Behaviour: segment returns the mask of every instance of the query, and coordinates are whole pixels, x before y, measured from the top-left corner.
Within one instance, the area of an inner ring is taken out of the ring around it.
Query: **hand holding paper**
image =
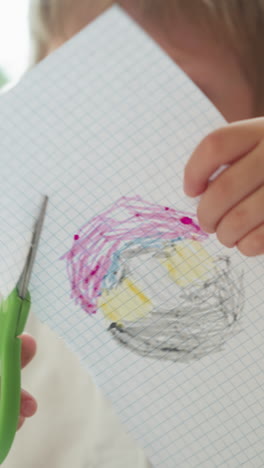
[[[216,233],[218,240],[225,246],[230,248],[236,246],[241,253],[247,256],[253,256],[264,254],[264,214],[263,210],[264,200],[264,118],[260,118],[252,120],[238,122],[219,129],[206,136],[195,150],[185,168],[185,192],[190,196],[196,196],[202,194],[197,213],[200,225],[207,233]],[[221,165],[231,165],[212,181],[208,183],[210,177]]]

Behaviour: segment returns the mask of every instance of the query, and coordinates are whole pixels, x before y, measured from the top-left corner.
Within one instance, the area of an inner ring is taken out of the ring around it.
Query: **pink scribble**
[[[188,217],[185,216],[180,219],[180,220],[182,223],[187,225],[188,224],[192,224],[192,219]]]
[[[143,239],[145,241],[158,239],[166,243],[186,238],[201,241],[209,237],[198,226],[195,216],[164,206],[144,201],[140,196],[133,197],[122,197],[118,200],[107,210],[89,220],[73,237],[74,241],[71,249],[61,257],[67,261],[67,270],[71,286],[71,297],[89,314],[96,314],[98,298],[101,294],[103,282],[112,266],[114,255],[130,242]]]

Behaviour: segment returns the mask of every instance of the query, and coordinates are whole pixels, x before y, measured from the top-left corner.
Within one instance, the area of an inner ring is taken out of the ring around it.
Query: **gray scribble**
[[[122,320],[121,324],[114,322],[110,324],[109,330],[115,339],[121,344],[140,355],[152,358],[186,362],[195,359],[199,359],[211,353],[222,350],[226,341],[240,331],[239,322],[244,303],[243,282],[243,274],[236,275],[232,271],[230,259],[224,256],[215,259],[213,271],[210,280],[204,281],[199,280],[181,289],[179,295],[175,299],[175,307],[168,309],[154,308],[146,318],[140,318],[135,321]],[[130,251],[122,254],[127,258],[142,252]],[[125,267],[120,277],[124,278]]]

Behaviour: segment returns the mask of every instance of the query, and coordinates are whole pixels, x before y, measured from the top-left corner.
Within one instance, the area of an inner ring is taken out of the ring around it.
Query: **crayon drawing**
[[[109,324],[108,329],[116,341],[138,354],[159,359],[167,359],[175,361],[184,361],[201,358],[211,352],[220,350],[228,338],[237,332],[237,325],[243,306],[244,298],[243,293],[242,274],[236,275],[232,272],[231,261],[227,256],[213,257],[204,249],[203,242],[209,237],[200,228],[194,216],[171,208],[144,201],[140,196],[134,197],[122,197],[104,212],[90,219],[74,236],[72,248],[61,258],[66,260],[72,298],[89,314],[96,314],[99,309]]]

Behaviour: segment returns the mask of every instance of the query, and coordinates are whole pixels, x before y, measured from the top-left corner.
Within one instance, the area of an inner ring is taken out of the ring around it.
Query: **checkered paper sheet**
[[[50,196],[47,215],[31,283],[32,311],[57,332],[78,355],[103,391],[111,400],[123,423],[142,446],[155,467],[262,467],[264,463],[263,344],[264,258],[248,259],[221,246],[214,237],[202,239],[195,220],[195,210],[182,189],[184,165],[194,148],[207,133],[224,124],[224,120],[200,91],[148,36],[117,7],[113,7],[28,73],[14,89],[1,97],[0,114],[0,210],[1,218],[0,241],[0,292],[5,296],[13,287],[24,262],[33,224],[44,194]],[[67,260],[61,258],[67,253],[72,268],[74,257],[78,260],[74,275],[67,271]],[[93,226],[99,236],[107,226],[103,245],[93,236]],[[227,334],[232,321],[238,322],[234,332]],[[78,252],[84,253],[88,253],[84,262],[75,256]],[[206,296],[207,286],[216,288]],[[211,279],[217,270],[218,282]],[[119,299],[121,313],[116,312]],[[89,315],[90,305],[96,309]],[[128,314],[122,316],[123,306]]]

